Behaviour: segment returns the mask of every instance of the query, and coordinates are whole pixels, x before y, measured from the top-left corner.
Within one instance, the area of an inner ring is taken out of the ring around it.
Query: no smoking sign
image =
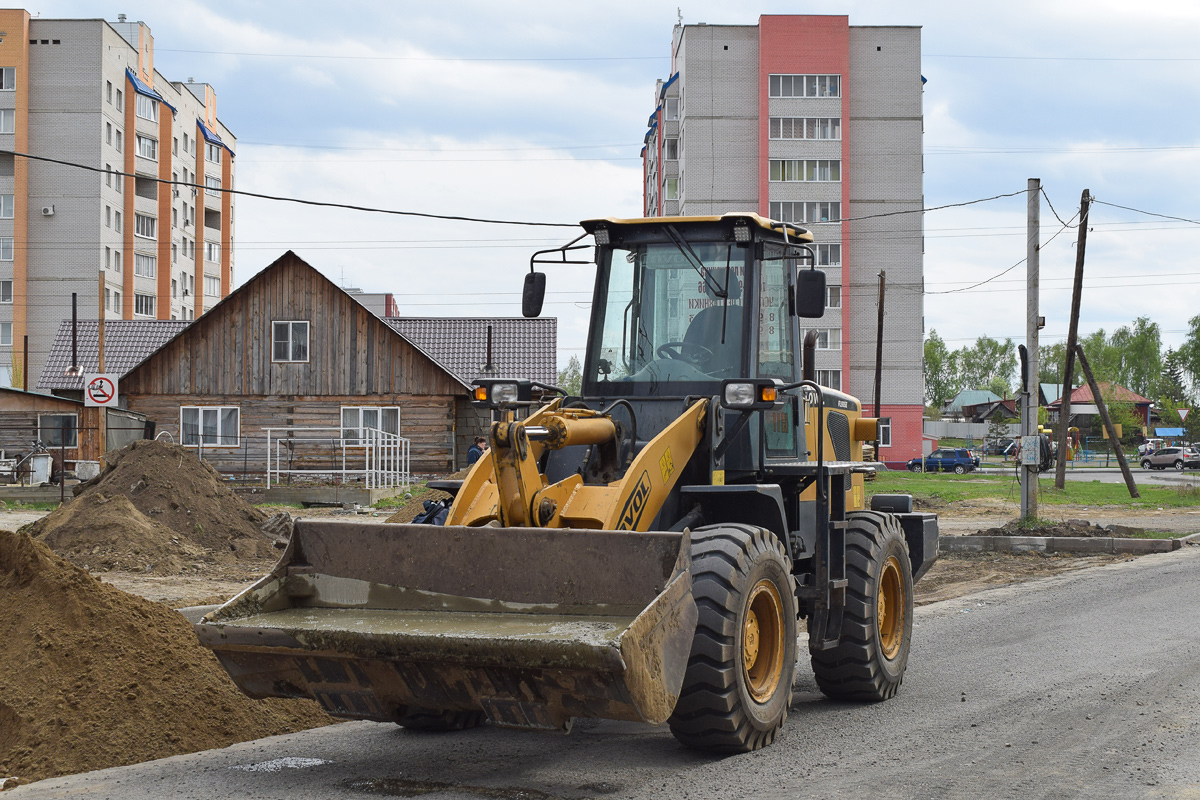
[[[84,407],[117,407],[118,395],[118,389],[117,384],[118,376],[114,374],[93,374],[84,376]]]

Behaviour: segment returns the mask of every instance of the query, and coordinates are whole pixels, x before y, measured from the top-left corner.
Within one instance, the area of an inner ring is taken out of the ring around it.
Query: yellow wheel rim
[[[754,586],[750,594],[743,627],[742,659],[745,682],[751,695],[756,702],[765,703],[776,691],[783,673],[785,644],[784,635],[783,605],[777,588],[770,580],[762,579]]]
[[[904,587],[900,565],[896,557],[892,555],[884,564],[879,583],[877,616],[880,647],[885,659],[893,659],[900,651],[904,636],[905,614]]]

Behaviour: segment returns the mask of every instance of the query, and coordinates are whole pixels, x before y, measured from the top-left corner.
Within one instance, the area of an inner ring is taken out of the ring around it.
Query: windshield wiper
[[[694,269],[703,279],[705,284],[715,297],[727,299],[727,289],[719,285],[715,278],[687,241],[678,232],[673,225],[664,225],[664,229],[671,241]]]

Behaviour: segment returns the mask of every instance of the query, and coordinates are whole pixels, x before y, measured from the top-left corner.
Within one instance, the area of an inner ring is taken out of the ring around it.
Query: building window
[[[822,140],[840,140],[841,136],[840,125],[840,118],[813,118],[771,117],[769,121],[769,138],[775,140],[809,139]]]
[[[665,193],[664,198],[667,200],[679,200],[679,179],[672,177],[666,179]]]
[[[15,84],[15,67],[4,67],[0,69],[0,91],[14,91],[16,87]]]
[[[135,304],[134,311],[135,315],[144,316],[155,316],[155,296],[150,294],[135,293]]]
[[[769,96],[773,98],[841,97],[840,75],[769,75]]]
[[[155,217],[139,213],[135,213],[135,235],[143,238],[156,239],[156,235],[157,221]]]
[[[218,177],[206,175],[205,178],[205,184],[206,188],[220,190],[221,188],[221,179]]]
[[[171,260],[172,264],[177,263],[178,257],[178,248],[176,244],[172,242],[171,249]]]
[[[115,139],[115,149],[119,152],[123,152],[123,134],[121,130],[117,129],[114,131]]]
[[[841,218],[840,202],[770,202],[769,213],[771,218],[779,221],[795,223],[813,223],[838,222]]]
[[[121,272],[123,268],[122,255],[120,250],[113,250],[114,257],[114,261],[113,266],[114,271]]]
[[[121,301],[121,295],[120,291],[113,290],[113,301],[112,310],[118,312],[123,311]]]
[[[0,304],[11,304],[13,301],[13,280],[4,280],[0,282]]]
[[[841,329],[831,328],[826,329],[813,329],[817,334],[816,350],[841,350]],[[808,334],[807,330],[802,333],[802,340]]]
[[[665,99],[665,119],[673,121],[679,119],[679,97],[669,97]]]
[[[0,134],[10,134],[15,133],[15,109],[0,109]]]
[[[113,215],[113,225],[114,229],[118,232],[123,232],[122,223],[122,215],[120,211],[114,210]]]
[[[142,157],[153,160],[157,160],[157,140],[140,134],[136,136],[137,154]]]
[[[154,99],[144,95],[138,94],[135,101],[135,112],[137,116],[154,122],[158,122],[158,102]]]
[[[111,81],[106,81],[106,102],[111,105],[113,101],[113,85]]]
[[[14,219],[14,194],[0,194],[0,219]]]
[[[366,437],[365,430],[374,430],[398,436],[399,407],[351,407],[343,406],[341,410],[342,426],[343,430],[342,435],[346,444],[353,445]]]
[[[815,247],[817,259],[816,266],[837,266],[841,264],[841,244],[818,244],[813,247]]]
[[[0,262],[10,262],[14,260],[14,241],[12,237],[4,237],[0,239]]]
[[[221,280],[219,276],[204,275],[204,295],[210,297],[219,297],[221,292]]]
[[[221,146],[216,144],[206,143],[206,160],[212,163],[219,164],[221,161]]]
[[[240,423],[240,408],[235,406],[229,407],[213,406],[215,407],[183,406],[180,410],[180,441],[183,446],[200,446],[235,447],[239,446]]]
[[[113,138],[112,136],[113,132],[113,125],[109,122],[105,122],[105,138],[106,144],[112,144]]]
[[[205,259],[212,262],[220,262],[220,245],[217,243],[205,241]]]
[[[305,321],[273,321],[273,362],[307,362],[309,349],[309,323]]]
[[[840,160],[828,160],[822,159],[814,160],[770,159],[770,180],[777,182],[835,182],[840,181]]]
[[[841,391],[841,370],[822,370],[818,369],[816,372],[816,382],[820,385],[837,391]]]
[[[826,309],[841,309],[841,286],[826,286],[827,295],[826,300]]]
[[[38,416],[39,439],[49,448],[76,448],[78,444],[78,433],[77,418],[75,414],[46,414]]]
[[[117,88],[116,93],[116,102],[115,104],[118,111],[123,111],[123,91]]]
[[[156,257],[141,253],[134,253],[134,276],[152,278],[156,277]]]
[[[879,418],[877,425],[877,432],[880,447],[891,447],[891,423],[890,418]]]
[[[679,159],[679,139],[674,137],[664,139],[664,159],[673,161]]]
[[[0,324],[0,347],[12,347],[12,322],[5,322]]]

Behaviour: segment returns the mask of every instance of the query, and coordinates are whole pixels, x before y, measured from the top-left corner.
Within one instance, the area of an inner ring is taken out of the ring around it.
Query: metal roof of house
[[[945,407],[947,411],[956,412],[967,406],[971,406],[995,402],[1003,399],[993,392],[986,390],[962,390]]]
[[[173,320],[108,320],[105,324],[105,371],[122,376],[191,324],[191,321]],[[82,390],[82,376],[68,377],[64,373],[71,364],[72,350],[71,320],[63,320],[56,335],[37,385],[38,390],[45,392],[56,390]],[[99,324],[97,320],[79,320],[78,325],[78,361],[85,374],[98,372],[98,340]]]
[[[492,359],[495,375],[502,377],[523,378],[553,384],[557,377],[557,318],[419,318],[397,317],[383,319],[386,323],[466,386],[483,374],[487,358],[487,328],[492,327]]]
[[[1061,384],[1051,383],[1040,383],[1039,387],[1041,394],[1047,404],[1053,403],[1060,399],[1062,389]]]
[[[1103,381],[1097,381],[1097,385],[1107,402],[1131,403],[1135,405],[1150,405],[1152,401],[1123,386]],[[1089,385],[1085,384],[1072,390],[1070,397],[1072,405],[1094,403],[1095,400]],[[1052,407],[1061,407],[1062,397],[1049,404]]]

